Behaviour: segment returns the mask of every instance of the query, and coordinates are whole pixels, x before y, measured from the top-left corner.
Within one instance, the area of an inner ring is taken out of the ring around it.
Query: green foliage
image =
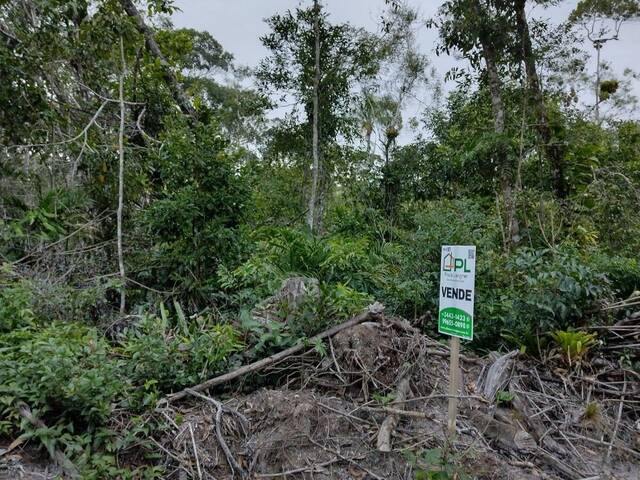
[[[187,319],[178,304],[176,304],[176,314],[172,317],[161,304],[161,316],[145,315],[138,324],[124,332],[118,351],[125,360],[127,377],[137,384],[143,384],[148,388],[152,386],[160,392],[167,392],[199,383],[224,369],[231,354],[240,350],[242,345],[235,330],[230,325],[216,323],[211,315],[206,315]],[[152,400],[152,396],[145,396],[143,403],[147,404]]]
[[[598,336],[594,333],[589,333],[581,331],[564,331],[558,330],[552,333],[552,337],[562,352],[564,360],[570,365],[580,361],[588,352],[591,348],[597,344],[596,337]]]
[[[245,333],[245,337],[248,343],[252,346],[249,354],[250,358],[258,358],[265,357],[278,351],[283,350],[294,345],[298,339],[291,334],[289,328],[288,324],[281,322],[273,322],[262,323],[253,319],[248,311],[244,310],[240,313],[241,321],[241,327]]]
[[[61,448],[80,466],[82,478],[150,478],[164,475],[157,467],[124,469],[119,455],[134,447],[141,457],[152,452],[146,439],[161,427],[151,412],[163,394],[201,381],[246,360],[255,360],[302,342],[326,356],[324,343],[308,341],[312,335],[359,312],[375,299],[384,303],[387,313],[422,320],[425,331],[435,334],[441,247],[444,243],[477,245],[476,336],[470,348],[496,348],[514,344],[530,355],[540,355],[554,344],[568,363],[578,362],[597,343],[594,335],[576,330],[627,313],[626,308],[604,314],[601,303],[628,297],[640,288],[640,123],[609,116],[596,123],[580,104],[584,72],[587,59],[572,51],[574,36],[562,28],[552,35],[546,22],[529,19],[535,62],[544,75],[539,98],[529,102],[535,84],[522,67],[522,36],[510,3],[443,0],[437,22],[441,38],[437,53],[461,53],[474,71],[451,70],[446,77],[458,82],[444,102],[427,103],[407,122],[406,105],[425,84],[427,61],[415,39],[416,13],[390,0],[380,36],[328,18],[328,10],[302,7],[269,17],[263,43],[269,53],[254,74],[261,91],[252,90],[250,72],[233,64],[233,58],[210,33],[170,26],[174,1],[138,2],[168,64],[160,61],[146,48],[144,36],[117,1],[38,0],[29,2],[0,2],[0,263],[0,434],[36,439],[48,449]],[[316,18],[320,35],[320,139],[324,230],[314,236],[301,226],[308,203],[314,95]],[[619,23],[638,16],[638,1],[581,0],[569,20],[593,25],[592,34],[614,34]],[[118,170],[114,161],[120,117],[117,82],[122,70],[119,43],[124,46],[125,148],[123,245],[127,281],[118,278],[115,211],[118,203]],[[284,279],[296,276],[317,279],[319,289],[294,306],[281,299],[273,307],[286,322],[257,323],[248,312],[278,291]],[[443,479],[464,478],[449,450],[435,449],[408,455],[420,478]],[[505,248],[502,192],[505,179],[512,180],[520,242]],[[622,100],[633,106],[626,81],[615,79],[605,67],[600,74],[599,98],[613,108]],[[568,194],[560,200],[554,193],[548,147],[557,148]],[[486,47],[493,49],[505,119],[496,118],[496,87],[489,82]],[[34,428],[18,417],[18,402],[25,402],[49,428]],[[264,110],[294,101],[294,107],[266,123]],[[197,113],[187,117],[176,110],[176,97],[185,96]],[[116,318],[118,290],[126,291],[128,311]],[[176,299],[170,307],[149,312],[159,297]],[[99,328],[127,321],[126,329],[104,335]],[[541,108],[546,110],[549,139],[540,128]],[[498,392],[498,403],[510,402],[508,393]],[[496,134],[496,120],[504,120],[504,133]],[[238,330],[224,320],[241,317]],[[375,396],[384,405],[391,398]]]
[[[545,344],[538,339],[544,334],[553,330],[567,328],[584,320],[585,315],[598,310],[598,303],[602,298],[606,298],[611,292],[608,278],[591,265],[584,263],[584,259],[576,249],[566,248],[552,250],[546,249],[539,250],[521,249],[512,258],[508,258],[494,273],[497,283],[493,287],[495,291],[489,292],[489,298],[478,295],[478,320],[480,324],[485,317],[489,324],[480,333],[481,340],[486,335],[496,335],[502,332],[505,338],[520,347],[525,346],[530,353],[538,352],[540,346]],[[487,314],[496,313],[496,308],[499,316],[486,317]],[[491,305],[488,309],[483,306],[483,302]]]
[[[32,309],[31,298],[31,291],[27,282],[10,282],[6,285],[0,285],[0,332],[9,332],[15,329],[31,325],[35,323],[35,316]],[[0,273],[0,281],[4,280]]]
[[[506,406],[510,405],[513,400],[514,400],[515,396],[513,393],[506,391],[501,390],[496,393],[496,401],[497,405],[502,406]]]
[[[111,280],[100,280],[80,286],[64,283],[57,284],[41,278],[20,278],[8,269],[4,274],[0,272],[0,332],[7,332],[17,328],[28,326],[43,325],[53,321],[63,321],[73,318],[93,323],[100,314],[107,314],[112,310],[106,298],[108,290],[118,283]]]
[[[309,337],[335,324],[345,320],[362,312],[365,307],[373,302],[373,297],[365,293],[360,292],[340,283],[330,284],[321,284],[319,299],[308,299],[294,318],[289,323],[292,334],[296,337]]]
[[[117,432],[107,427],[116,409],[132,391],[130,381],[121,375],[122,362],[113,358],[108,344],[96,330],[77,323],[54,323],[43,329],[24,328],[0,335],[0,423],[4,434],[22,433],[25,438],[35,438],[51,452],[57,447],[68,455],[86,478],[129,477],[135,473],[118,467],[115,455],[135,442],[141,442],[140,435],[148,435],[151,426],[133,418],[128,431]],[[19,411],[21,402],[29,406],[34,415],[45,420],[46,428],[37,428],[21,418]],[[146,473],[150,475],[161,473],[150,466]],[[143,439],[141,446],[143,450],[148,447]]]
[[[598,20],[604,18],[608,18],[612,20],[629,19],[640,15],[640,6],[636,0],[581,0],[571,14],[569,19],[574,22],[588,22]]]
[[[153,161],[156,181],[154,200],[149,207],[139,213],[139,249],[132,266],[141,282],[159,289],[172,290],[176,287],[180,293],[198,302],[202,302],[213,295],[218,286],[216,272],[221,265],[236,262],[241,251],[237,229],[243,213],[246,194],[243,184],[233,171],[236,154],[230,151],[228,143],[215,125],[199,125],[192,130],[182,121],[176,120],[164,137],[166,147],[159,151]]]
[[[161,475],[162,470],[152,466],[127,469],[119,468],[116,456],[135,443],[143,454],[155,450],[146,438],[163,425],[146,416],[155,406],[162,393],[199,382],[227,367],[230,357],[242,347],[236,332],[231,326],[217,323],[209,316],[186,318],[179,305],[174,304],[176,315],[170,316],[162,306],[160,317],[145,314],[138,325],[125,331],[115,347],[98,330],[79,323],[54,322],[44,326],[39,322],[0,333],[0,433],[35,438],[48,449],[58,448],[64,451],[88,478],[154,478]],[[19,409],[21,402],[29,406],[33,412],[47,424],[48,428],[35,428],[20,418]],[[115,414],[120,415],[142,414],[129,419],[125,429],[112,424]]]
[[[524,249],[506,265],[512,275],[519,275],[528,293],[522,300],[520,315],[524,317],[528,314],[538,319],[538,324],[544,328],[566,325],[582,317],[585,312],[596,307],[597,302],[609,294],[609,287],[607,278],[592,267],[583,263],[577,250],[570,249],[548,250],[544,249],[536,251]]]
[[[393,392],[386,394],[374,393],[372,396],[373,399],[381,405],[386,407],[387,406],[392,402],[395,400],[396,396],[395,392]]]
[[[341,283],[345,286],[362,292],[371,291],[380,280],[383,272],[379,270],[383,260],[372,250],[372,243],[369,239],[335,235],[323,238],[316,237],[305,231],[289,228],[264,228],[255,232],[253,236],[255,243],[254,253],[244,264],[232,271],[223,272],[224,286],[229,289],[251,288],[256,292],[255,300],[263,298],[272,293],[279,287],[282,280],[290,277],[299,276],[317,278],[321,283],[334,284]]]
[[[3,367],[1,380],[4,407],[8,408],[17,400],[21,400],[45,413],[51,408],[78,418],[78,422],[104,422],[112,412],[114,398],[122,391],[126,391],[128,385],[122,382],[118,374],[119,364],[109,358],[109,347],[95,330],[80,324],[66,324],[54,323],[49,326],[38,330],[29,328],[14,330],[0,337]]]
[[[271,32],[261,38],[263,45],[269,50],[270,56],[262,61],[256,75],[264,91],[279,94],[293,94],[303,107],[305,116],[305,135],[307,142],[311,139],[312,108],[312,95],[315,70],[315,19],[318,18],[320,39],[323,47],[320,52],[320,68],[322,72],[320,84],[320,127],[323,132],[323,143],[331,143],[340,135],[353,135],[350,112],[352,83],[373,76],[377,70],[376,39],[371,35],[348,24],[331,24],[322,8],[317,13],[313,7],[274,15],[266,20]],[[308,148],[297,152],[307,154]]]
[[[435,448],[416,452],[406,450],[402,452],[409,464],[413,465],[415,469],[415,480],[470,480],[471,477],[468,475],[458,466],[456,457],[451,455],[447,449],[441,448]]]

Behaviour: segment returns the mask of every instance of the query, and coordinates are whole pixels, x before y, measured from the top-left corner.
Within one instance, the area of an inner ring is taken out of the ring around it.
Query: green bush
[[[615,255],[609,255],[600,251],[591,251],[592,262],[595,267],[609,279],[612,290],[618,298],[627,298],[634,292],[640,290],[640,259],[631,257],[626,257]]]
[[[247,197],[245,186],[234,170],[239,153],[233,152],[215,124],[208,125],[200,124],[194,130],[176,120],[167,130],[162,149],[152,158],[155,187],[154,197],[147,208],[138,213],[135,224],[136,253],[130,260],[130,269],[141,283],[163,290],[172,291],[199,304],[206,304],[219,289],[217,272],[221,265],[237,263],[241,252],[241,237],[238,232]]]
[[[16,400],[23,401],[43,414],[47,414],[50,409],[55,414],[64,413],[80,421],[94,424],[105,421],[112,411],[115,398],[126,395],[129,385],[119,374],[122,364],[109,356],[109,346],[95,329],[76,323],[54,323],[42,329],[22,328],[0,335],[0,357],[2,365],[0,369],[0,384],[3,394],[3,406],[9,410]]]
[[[25,438],[34,438],[51,453],[55,448],[65,452],[79,470],[83,478],[91,479],[106,478],[132,478],[135,472],[117,467],[116,455],[136,441],[144,449],[146,444],[136,437],[143,432],[148,433],[152,425],[133,419],[126,430],[117,432],[109,427],[112,416],[132,392],[131,383],[122,374],[122,362],[112,357],[108,344],[97,330],[78,323],[54,323],[45,328],[35,329],[30,327],[18,329],[0,335],[0,434],[20,434]],[[18,410],[22,402],[27,405],[34,415],[43,420],[47,427],[36,427],[21,418]],[[152,476],[160,472],[151,466],[145,473]]]
[[[54,447],[63,450],[81,470],[82,478],[151,478],[161,474],[155,467],[133,470],[119,468],[115,457],[135,443],[142,453],[152,449],[147,438],[159,425],[147,415],[157,402],[162,393],[200,382],[225,368],[232,354],[241,348],[237,333],[231,326],[218,324],[209,316],[186,318],[176,303],[176,316],[170,317],[163,307],[161,317],[144,315],[139,325],[124,332],[119,345],[112,346],[98,329],[74,322],[54,322],[44,326],[30,325],[0,333],[0,434],[21,434],[28,438],[35,438],[51,451]],[[19,412],[20,401],[26,403],[35,414],[45,422],[48,428],[36,428],[21,419]],[[114,415],[126,417],[126,428],[115,424]]]
[[[484,276],[478,275],[480,295],[476,298],[478,331],[481,342],[491,347],[500,333],[511,343],[529,347],[529,351],[534,351],[540,337],[554,330],[563,330],[584,324],[597,313],[600,301],[612,295],[608,277],[586,261],[586,257],[576,250],[569,247],[536,250],[525,248],[519,250],[509,257],[495,257],[496,264],[491,266],[493,281],[487,285]]]
[[[21,278],[8,274],[3,276],[0,272],[0,332],[7,332],[17,328],[36,324],[45,325],[54,321],[64,321],[68,319],[82,320],[93,323],[103,314],[111,312],[112,308],[107,299],[107,293],[117,282],[113,280],[97,280],[80,285],[52,282],[48,279],[33,275],[33,279]]]
[[[190,319],[186,318],[176,303],[176,315],[172,318],[162,306],[160,316],[145,315],[137,325],[124,332],[119,350],[125,361],[125,374],[135,384],[154,388],[162,392],[167,392],[196,384],[220,372],[226,365],[230,355],[242,348],[236,331],[229,324],[217,324],[210,315],[200,316]],[[148,403],[151,399],[145,399],[143,403]]]
[[[373,297],[365,293],[358,291],[343,284],[324,284],[320,286],[320,299],[308,298],[301,307],[299,312],[289,323],[289,329],[295,337],[310,337],[363,311],[365,307],[373,302]]]
[[[272,294],[280,287],[282,280],[297,276],[316,278],[323,284],[336,286],[340,284],[353,290],[363,293],[370,293],[382,282],[386,269],[385,261],[376,253],[373,243],[367,238],[357,238],[340,235],[332,235],[323,238],[314,236],[305,231],[291,228],[263,228],[254,234],[254,254],[243,264],[234,270],[222,272],[224,287],[238,297],[254,303]]]
[[[7,281],[4,285],[0,284],[0,333],[5,332],[9,332],[15,329],[35,324],[35,317],[32,306],[31,297],[31,287],[28,281],[13,281],[8,278],[5,281],[0,273],[0,282]]]

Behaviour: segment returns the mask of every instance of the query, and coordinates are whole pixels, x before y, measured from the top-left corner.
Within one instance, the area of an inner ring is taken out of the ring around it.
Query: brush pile
[[[492,352],[486,359],[464,354],[461,359],[462,381],[456,439],[450,442],[447,437],[448,347],[419,332],[406,321],[375,312],[324,338],[324,349],[305,347],[249,372],[242,383],[214,384],[227,390],[207,391],[199,385],[164,403],[159,413],[173,425],[163,438],[156,439],[163,452],[168,478],[223,479],[231,478],[396,479],[428,478],[445,479],[637,479],[640,470],[640,375],[612,357],[605,344],[591,362],[579,361],[565,362],[562,353],[538,362],[512,351],[503,356]],[[269,386],[248,393],[246,385],[258,383]]]

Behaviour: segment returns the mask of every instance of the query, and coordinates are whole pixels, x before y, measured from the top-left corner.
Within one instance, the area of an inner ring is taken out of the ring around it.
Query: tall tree
[[[525,67],[528,90],[528,95],[532,109],[536,114],[536,129],[541,147],[552,168],[552,178],[555,195],[562,200],[567,197],[568,189],[565,170],[564,149],[562,144],[552,133],[544,95],[537,69],[537,56],[534,50],[526,14],[526,0],[513,0],[513,6],[518,43],[516,47],[517,56],[521,59]],[[510,8],[507,3],[506,8]]]
[[[314,0],[314,33],[315,41],[314,48],[315,52],[314,59],[313,103],[313,130],[312,147],[313,153],[312,182],[307,215],[307,224],[312,233],[321,229],[322,215],[319,207],[318,196],[321,164],[320,162],[319,139],[320,117],[320,80],[321,76],[320,55],[321,48],[320,27],[321,6],[319,0]]]
[[[284,102],[294,103],[286,127],[292,140],[288,145],[278,144],[287,150],[283,154],[304,159],[312,158],[307,220],[307,224],[315,231],[322,231],[322,218],[327,195],[330,189],[331,165],[329,156],[325,154],[338,140],[351,138],[356,133],[353,115],[354,86],[356,82],[375,74],[377,70],[375,40],[364,31],[347,24],[330,24],[322,5],[318,0],[309,8],[301,8],[272,16],[267,22],[272,31],[260,39],[271,54],[260,63],[257,74],[263,92]]]
[[[417,40],[417,30],[423,27],[417,11],[404,4],[388,2],[389,6],[383,17],[383,32],[379,40],[380,62],[380,73],[364,88],[359,113],[367,147],[367,156],[370,160],[372,170],[376,156],[371,142],[372,136],[376,138],[383,154],[382,175],[382,183],[384,191],[384,208],[388,216],[392,216],[396,200],[393,192],[392,169],[393,154],[397,149],[397,140],[404,125],[403,114],[411,100],[415,99],[418,92],[431,86],[431,76],[428,57],[420,52]]]
[[[594,112],[596,122],[600,122],[600,104],[610,96],[612,87],[617,89],[616,83],[609,83],[605,89],[602,80],[602,49],[609,42],[618,40],[622,26],[625,22],[640,16],[640,0],[581,0],[568,18],[570,22],[581,26],[596,52],[596,78],[594,84],[595,101]]]
[[[495,137],[493,143],[493,149],[499,169],[499,175],[503,201],[506,215],[506,247],[509,248],[519,242],[520,236],[516,208],[516,181],[513,157],[510,153],[505,138],[505,122],[506,114],[502,94],[503,87],[500,71],[500,62],[504,60],[507,38],[505,34],[505,26],[508,21],[507,15],[490,0],[452,0],[444,3],[440,10],[441,19],[440,32],[444,51],[456,49],[462,52],[475,68],[480,69],[482,60],[484,64],[483,79],[488,85],[491,101]]]

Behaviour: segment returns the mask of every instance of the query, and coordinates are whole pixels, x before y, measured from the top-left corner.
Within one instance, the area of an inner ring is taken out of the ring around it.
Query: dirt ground
[[[640,376],[602,356],[588,363],[568,366],[552,356],[543,363],[514,353],[505,355],[492,354],[483,359],[466,353],[461,358],[462,380],[456,438],[450,442],[447,433],[449,354],[446,346],[424,335],[401,319],[386,318],[380,321],[362,323],[341,332],[328,340],[324,356],[313,349],[285,360],[223,392],[211,392],[174,404],[166,404],[157,411],[172,427],[157,443],[162,448],[167,479],[368,479],[485,479],[508,480],[549,479],[591,480],[640,479]],[[45,458],[34,456],[21,447],[1,457],[0,479],[55,479],[58,472]],[[391,424],[390,451],[379,451],[382,432]],[[269,386],[250,391],[256,383]]]
[[[264,373],[273,386],[246,394],[233,394],[224,404],[219,436],[216,432],[216,407],[204,401],[191,402],[171,412],[185,420],[172,434],[168,449],[179,462],[170,462],[174,470],[167,478],[199,478],[216,478],[395,479],[431,478],[524,479],[557,478],[568,479],[639,479],[640,419],[638,415],[639,382],[630,375],[626,383],[625,403],[609,379],[627,375],[609,362],[601,362],[600,371],[586,372],[579,366],[564,370],[552,359],[545,365],[511,354],[500,369],[497,353],[485,359],[463,356],[457,436],[452,443],[447,440],[448,351],[445,346],[421,334],[400,319],[388,319],[381,322],[367,322],[340,333],[328,341],[328,351],[323,358],[313,351],[287,360]],[[384,421],[397,413],[398,424],[393,430],[391,452],[380,452],[375,446]],[[393,397],[401,377],[410,377],[410,388],[407,400],[399,404]],[[512,398],[498,406],[483,395],[488,387]],[[487,387],[488,379],[497,370],[502,372],[497,385]],[[220,447],[220,436],[227,443],[232,463]],[[595,411],[592,418],[585,418],[586,411]],[[235,471],[229,465],[236,462]]]

